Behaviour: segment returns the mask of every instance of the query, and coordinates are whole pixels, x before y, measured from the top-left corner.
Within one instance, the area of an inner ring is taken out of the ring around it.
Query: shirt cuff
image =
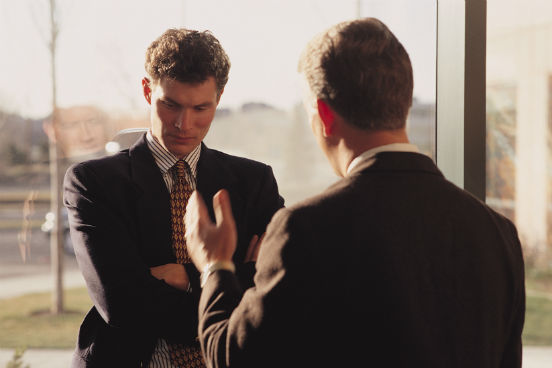
[[[201,282],[200,284],[202,288],[205,284],[209,276],[214,272],[220,270],[224,270],[229,271],[233,273],[235,272],[235,267],[232,261],[218,261],[216,262],[210,263],[206,266],[201,274],[200,280]]]

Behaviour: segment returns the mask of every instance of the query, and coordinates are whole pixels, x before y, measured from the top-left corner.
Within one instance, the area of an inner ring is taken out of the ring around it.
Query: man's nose
[[[88,139],[92,137],[92,133],[89,124],[89,122],[85,121],[80,121],[79,123],[80,129],[80,133],[81,139]]]
[[[186,130],[191,127],[192,121],[192,113],[191,109],[183,109],[181,113],[179,114],[177,122],[174,126],[180,130]]]

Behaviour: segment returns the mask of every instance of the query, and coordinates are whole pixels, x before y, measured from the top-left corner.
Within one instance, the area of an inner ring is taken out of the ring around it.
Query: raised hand
[[[229,195],[227,191],[223,189],[216,193],[213,199],[213,206],[216,220],[216,224],[211,221],[205,204],[200,194],[195,190],[188,202],[185,216],[186,238],[188,253],[198,270],[204,270],[206,266],[212,263],[222,261],[232,261],[232,256],[236,248],[237,235],[235,223],[232,213],[231,205]]]

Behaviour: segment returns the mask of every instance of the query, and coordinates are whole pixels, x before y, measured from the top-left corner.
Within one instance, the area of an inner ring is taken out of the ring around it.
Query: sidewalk
[[[552,346],[543,347],[529,346],[523,348],[523,359],[522,368],[548,368],[552,367]]]
[[[31,349],[24,353],[23,358],[23,362],[30,365],[30,368],[62,368],[69,367],[71,359],[72,350]],[[526,347],[524,350],[524,357],[523,368],[548,368],[552,367],[552,347]],[[0,349],[0,367],[5,367],[8,361],[13,358],[13,349]]]
[[[23,355],[22,359],[24,368],[28,364],[30,368],[65,368],[70,366],[72,351],[72,349],[67,350],[63,349],[58,350],[52,349],[28,349]],[[0,367],[4,368],[13,357],[14,351],[13,349],[4,349],[0,349]]]
[[[31,293],[44,292],[52,290],[54,283],[52,273],[40,273],[38,274],[23,275],[21,276],[0,278],[0,299],[4,299],[14,297]],[[78,269],[65,269],[63,277],[63,288],[70,288],[86,286],[81,273]],[[0,368],[4,368],[1,364]]]

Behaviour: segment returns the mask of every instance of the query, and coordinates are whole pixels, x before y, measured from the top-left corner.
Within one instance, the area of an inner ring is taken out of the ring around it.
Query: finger
[[[190,197],[187,204],[186,211],[184,216],[184,220],[186,228],[191,230],[195,225],[194,223],[205,221],[210,222],[210,220],[206,206],[202,197],[200,193],[196,189]]]
[[[226,190],[222,189],[217,192],[213,198],[213,207],[215,214],[216,222],[217,226],[222,227],[227,226],[234,227],[235,222],[233,216],[232,211],[229,194]]]
[[[260,238],[259,243],[262,243],[265,237],[266,233],[265,231]]]
[[[153,267],[149,269],[151,270],[150,271],[151,275],[158,279],[161,279],[163,274],[162,270],[158,267]]]
[[[252,261],[252,257],[254,253],[258,239],[259,239],[258,235],[254,234],[252,238],[249,245],[246,253],[245,262],[249,262]]]
[[[259,252],[262,244],[265,237],[266,232],[262,234],[262,235],[257,243],[257,244],[254,250],[255,250],[254,254],[253,255],[254,258],[252,259],[256,261],[258,258]]]

